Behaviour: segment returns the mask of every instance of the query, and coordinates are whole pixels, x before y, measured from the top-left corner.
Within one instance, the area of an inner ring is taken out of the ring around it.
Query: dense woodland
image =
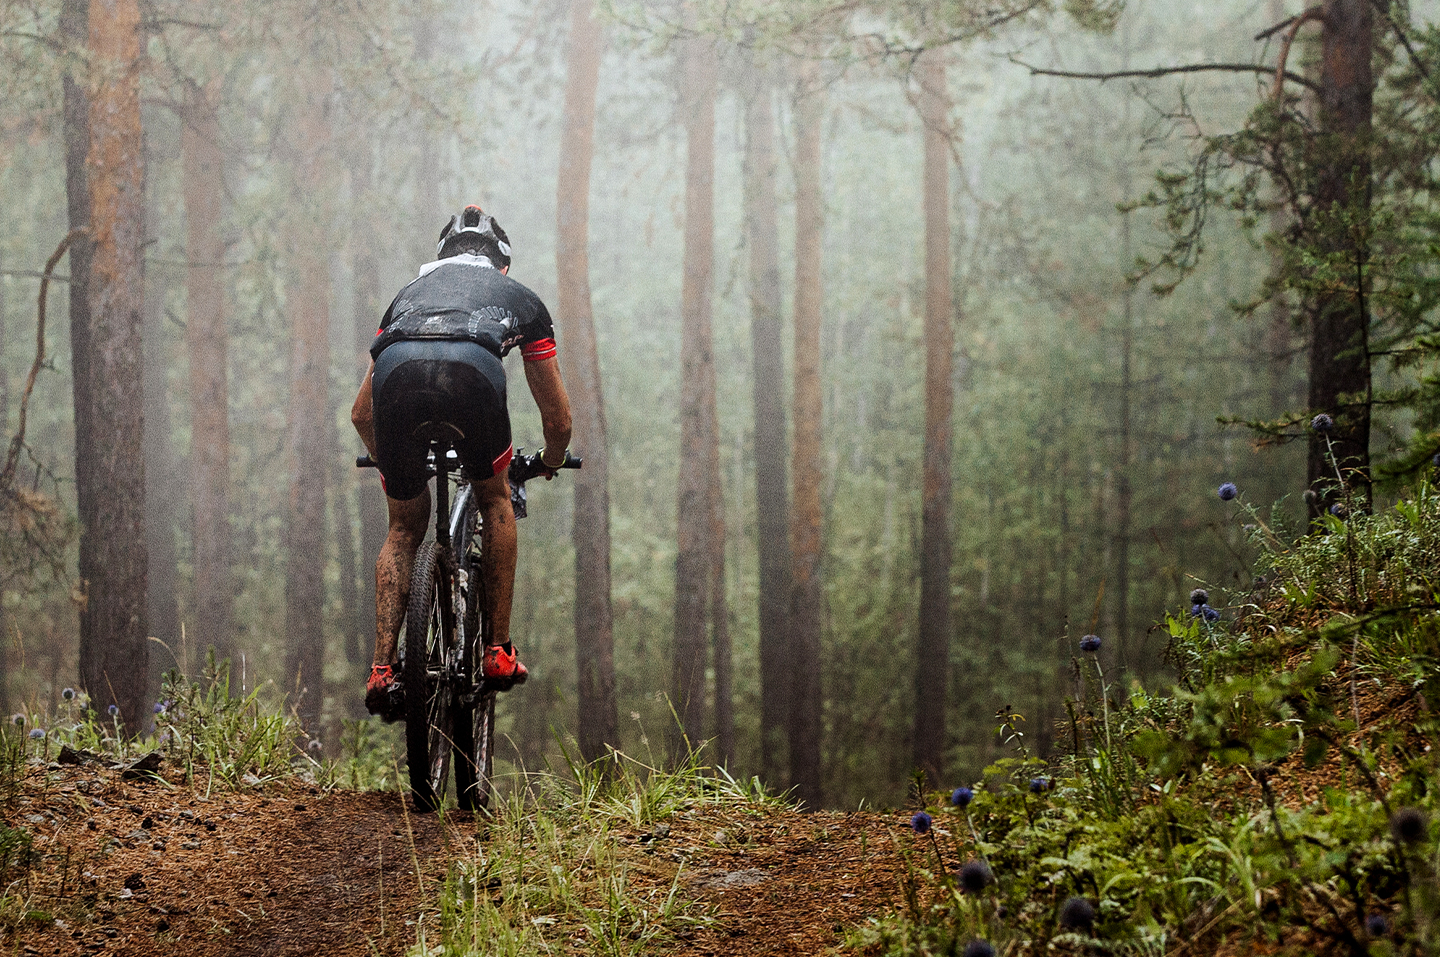
[[[1327,449],[1377,498],[1434,455],[1434,187],[1440,47],[1432,4],[1331,0],[1310,11],[1289,0],[945,3],[412,2],[4,0],[0,11],[0,186],[6,227],[0,235],[0,395],[13,441],[5,468],[0,709],[45,709],[72,685],[142,727],[168,668],[199,676],[213,653],[236,686],[286,696],[330,754],[355,734],[373,634],[373,566],[385,515],[375,474],[356,472],[348,412],[378,318],[459,206],[477,201],[510,233],[515,276],[550,304],[586,469],[532,488],[517,577],[514,631],[533,680],[502,700],[502,728],[523,767],[619,750],[660,760],[682,741],[817,806],[898,801],[915,776],[973,775],[1001,751],[1000,714],[1047,754],[1077,687],[1075,641],[1096,632],[1115,687],[1166,679],[1166,636],[1152,626],[1202,584],[1225,615],[1246,603],[1252,554],[1243,525],[1293,537],[1324,509],[1366,507],[1330,487]],[[518,388],[510,401],[517,445],[540,446],[539,415]],[[1318,412],[1335,417],[1333,434],[1308,428]]]

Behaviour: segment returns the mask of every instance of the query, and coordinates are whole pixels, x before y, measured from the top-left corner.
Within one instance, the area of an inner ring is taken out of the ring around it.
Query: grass
[[[668,832],[667,820],[720,806],[758,813],[780,804],[753,781],[743,782],[703,765],[697,754],[669,769],[613,751],[609,759],[587,766],[570,761],[565,774],[531,773],[519,778],[470,854],[456,861],[442,887],[435,916],[421,925],[415,955],[529,955],[580,952],[618,957],[648,954],[715,922],[713,912],[690,899],[683,890],[687,864],[682,857],[669,880],[654,880],[655,873],[666,873],[633,845]]]
[[[1135,689],[1120,700],[1093,656],[1076,660],[1085,693],[1070,705],[1072,754],[1046,765],[1023,749],[990,767],[975,785],[975,800],[962,810],[933,795],[928,807],[953,841],[913,864],[906,910],[854,934],[851,945],[869,955],[953,955],[984,940],[998,953],[1149,954],[1440,954],[1440,776],[1440,722],[1440,498],[1427,482],[1396,507],[1372,516],[1357,508],[1288,545],[1257,521],[1261,590],[1240,597],[1217,623],[1186,612],[1165,619],[1179,681],[1162,695]],[[996,880],[976,893],[956,888],[950,863],[987,860]],[[1036,792],[1029,781],[1049,776],[1054,786]]]

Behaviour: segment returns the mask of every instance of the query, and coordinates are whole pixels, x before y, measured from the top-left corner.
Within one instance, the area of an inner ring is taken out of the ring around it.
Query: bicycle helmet
[[[463,245],[479,244],[479,254],[487,257],[499,268],[507,267],[511,263],[509,239],[497,222],[477,205],[468,205],[459,214],[452,216],[442,230],[437,246],[437,260],[458,254]],[[471,243],[464,242],[468,236]]]

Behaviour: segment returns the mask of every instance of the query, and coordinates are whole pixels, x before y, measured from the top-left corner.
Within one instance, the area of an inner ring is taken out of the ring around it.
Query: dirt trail
[[[435,907],[436,889],[450,861],[474,848],[475,824],[414,814],[396,793],[333,791],[282,783],[240,793],[216,790],[207,796],[175,781],[124,780],[118,771],[95,767],[29,768],[18,798],[3,812],[4,821],[33,835],[36,862],[19,888],[27,909],[34,917],[0,929],[0,949],[22,955],[278,955],[401,954],[414,942],[416,916]],[[842,941],[846,929],[893,908],[900,889],[899,864],[886,830],[903,834],[899,815],[769,813],[761,817],[717,810],[677,818],[652,832],[620,836],[632,881],[668,888],[679,869],[686,895],[712,904],[720,920],[666,951],[675,957],[823,954]]]

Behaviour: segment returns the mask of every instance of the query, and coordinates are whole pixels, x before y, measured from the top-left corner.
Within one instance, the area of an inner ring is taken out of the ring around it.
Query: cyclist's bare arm
[[[557,468],[563,461],[563,454],[567,450],[571,436],[571,416],[568,396],[560,374],[558,360],[553,356],[548,358],[524,362],[527,383],[541,414],[546,456],[552,460],[545,465]]]
[[[375,459],[374,426],[372,392],[372,381],[375,362],[371,359],[359,391],[352,407],[351,420],[371,458]]]

